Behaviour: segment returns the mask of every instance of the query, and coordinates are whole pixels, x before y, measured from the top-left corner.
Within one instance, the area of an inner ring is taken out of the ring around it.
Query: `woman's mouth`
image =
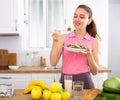
[[[75,26],[80,26],[82,24],[78,23],[75,23]]]

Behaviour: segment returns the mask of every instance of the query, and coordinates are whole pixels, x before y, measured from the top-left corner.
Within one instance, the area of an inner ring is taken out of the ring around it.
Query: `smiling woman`
[[[64,23],[65,25],[65,26],[69,26],[73,29],[71,22],[72,22],[73,14],[74,11],[76,6],[77,6],[80,4],[86,4],[90,6],[93,10],[94,14],[93,17],[95,22],[96,22],[99,34],[102,40],[100,46],[102,47],[100,51],[101,51],[100,60],[101,64],[105,66],[108,66],[108,49],[105,48],[108,48],[108,0],[101,1],[97,2],[92,0],[27,0],[30,1],[26,4],[28,4],[28,16],[29,22],[27,25],[29,28],[27,33],[26,36],[25,42],[23,42],[27,47],[27,49],[35,48],[36,49],[46,48],[51,47],[52,41],[51,35],[53,30],[56,29],[60,30],[64,30]],[[40,15],[39,16],[39,17],[36,16]],[[63,22],[65,21],[66,23]],[[100,16],[101,15],[103,16]]]

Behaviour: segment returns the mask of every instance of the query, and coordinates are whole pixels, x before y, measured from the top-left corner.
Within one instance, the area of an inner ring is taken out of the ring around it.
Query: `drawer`
[[[0,84],[12,84],[12,87],[16,89],[24,89],[28,84],[31,80],[31,74],[11,74],[5,73],[7,74],[3,73],[5,74],[0,74]]]

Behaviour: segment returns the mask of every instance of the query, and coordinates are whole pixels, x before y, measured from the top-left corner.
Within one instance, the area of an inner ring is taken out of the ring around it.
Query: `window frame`
[[[40,46],[36,47],[31,47],[30,44],[30,16],[29,18],[30,14],[29,16],[30,12],[29,10],[30,10],[29,6],[30,2],[30,0],[24,0],[24,22],[26,25],[26,29],[25,29],[27,33],[24,34],[27,34],[23,36],[26,36],[24,38],[25,44],[23,43],[24,44],[24,48],[28,50],[38,50],[45,49],[49,49],[52,47],[47,47],[47,36],[46,38],[47,34],[47,30],[46,32],[47,28],[47,17],[44,17],[45,16],[47,16],[47,0],[43,0],[43,28],[43,33],[40,33],[41,38],[40,36],[40,38],[42,41]],[[64,0],[63,1],[63,10],[64,8]],[[63,25],[64,23],[64,16],[63,18]],[[64,15],[64,9],[63,11],[63,17]]]

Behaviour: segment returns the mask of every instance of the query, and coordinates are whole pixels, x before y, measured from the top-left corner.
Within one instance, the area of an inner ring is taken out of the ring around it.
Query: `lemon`
[[[50,99],[51,91],[46,89],[46,90],[43,91],[43,96],[44,100],[49,100]]]
[[[39,88],[42,92],[42,88],[39,86],[35,86],[37,85],[33,86],[28,86],[28,87],[24,89],[23,93],[26,94],[31,92],[33,88],[36,88],[34,87]]]
[[[62,90],[62,88],[61,83],[57,82],[52,82],[50,86],[50,91],[53,92],[61,92]]]
[[[33,99],[37,100],[41,98],[42,94],[42,92],[40,88],[36,87],[34,87],[31,91],[31,95],[32,99]]]
[[[53,93],[52,93],[50,97],[50,100],[61,100],[61,94],[57,92]]]
[[[62,93],[61,91],[62,100],[69,100],[70,98],[70,93],[67,91],[63,91]]]

